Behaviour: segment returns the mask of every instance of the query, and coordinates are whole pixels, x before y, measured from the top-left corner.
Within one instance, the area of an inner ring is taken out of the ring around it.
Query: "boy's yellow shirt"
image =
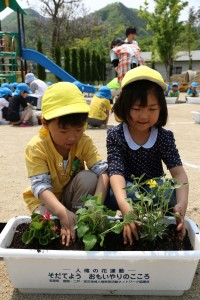
[[[105,98],[100,98],[96,96],[94,96],[92,100],[90,105],[89,118],[92,118],[100,120],[105,120],[107,116],[106,111],[110,111],[111,108],[110,101]]]
[[[51,182],[53,189],[52,191],[60,201],[63,189],[68,182],[80,171],[85,169],[85,163],[88,169],[92,168],[91,167],[102,159],[98,152],[98,151],[91,138],[84,133],[80,140],[70,151],[68,159],[68,164],[66,170],[63,169],[63,157],[59,154],[55,148],[48,130],[42,127],[38,135],[32,138],[27,145],[25,153],[27,171],[28,173],[28,177],[35,176],[40,174],[49,173],[51,177]],[[24,200],[28,206],[28,207],[31,212],[42,203],[37,199],[36,199],[31,190],[31,187],[30,187],[24,191],[23,196]]]

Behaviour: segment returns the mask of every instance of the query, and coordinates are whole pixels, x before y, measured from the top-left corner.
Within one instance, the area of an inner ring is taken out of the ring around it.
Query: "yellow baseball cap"
[[[72,83],[66,82],[60,82],[54,84],[50,86],[46,89],[42,99],[42,116],[47,120],[48,120],[65,115],[76,113],[88,113],[89,111],[89,106],[86,101],[82,93],[77,86]]]
[[[145,66],[140,66],[138,67],[137,67],[128,71],[125,75],[122,81],[121,88],[125,87],[127,84],[140,80],[148,80],[156,83],[164,90],[166,90],[166,84],[163,79],[160,73],[157,71],[149,67]]]

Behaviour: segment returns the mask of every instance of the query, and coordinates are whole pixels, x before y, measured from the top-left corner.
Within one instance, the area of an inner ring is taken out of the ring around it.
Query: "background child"
[[[41,106],[42,98],[46,89],[47,89],[48,85],[43,81],[35,77],[36,76],[32,73],[27,73],[25,77],[25,81],[28,85],[33,94],[37,97],[37,110],[41,110]]]
[[[129,204],[124,199],[128,197],[124,188],[127,185],[133,185],[131,178],[132,175],[139,177],[143,174],[145,174],[143,181],[164,175],[162,164],[163,161],[170,172],[172,177],[176,179],[178,183],[188,182],[175,142],[174,137],[172,132],[163,128],[166,123],[168,114],[164,92],[166,85],[161,75],[156,71],[146,66],[141,66],[127,72],[122,82],[122,91],[113,108],[114,112],[123,122],[117,126],[109,130],[107,138],[108,167],[111,189],[105,203],[111,209],[120,209],[122,215],[126,215],[130,210]],[[170,204],[179,215],[184,216],[186,211],[188,200],[188,185],[176,190],[176,200],[171,198]],[[135,224],[133,223],[124,227],[124,241],[132,243],[132,233],[138,240],[138,235]],[[185,235],[184,219],[177,218],[177,228],[181,238]],[[128,196],[134,199],[134,192],[133,195]]]
[[[164,91],[164,95],[167,97],[169,93],[169,92],[171,89],[170,84],[166,84],[166,89]]]
[[[188,88],[187,95],[188,95],[192,97],[198,97],[199,95],[198,90],[197,92],[198,84],[196,82],[192,82],[189,89]]]
[[[93,97],[90,105],[90,109],[89,113],[88,122],[89,127],[93,127],[91,126],[102,128],[106,128],[106,126],[108,122],[109,117],[109,113],[111,109],[110,101],[112,97],[111,89],[107,86],[102,86],[97,94]]]
[[[172,85],[172,89],[169,91],[168,96],[169,97],[176,97],[177,99],[178,100],[180,93],[178,89],[178,82],[173,82]]]
[[[6,88],[0,88],[0,125],[6,125],[10,123],[7,119],[7,114],[8,110],[9,102],[10,97],[12,97],[12,93],[10,89],[5,87]]]
[[[38,135],[31,139],[26,148],[26,164],[29,177],[32,185],[25,191],[23,195],[30,211],[42,214],[47,211],[60,218],[61,228],[62,243],[68,245],[71,239],[75,238],[74,226],[77,220],[73,211],[82,205],[81,197],[90,194],[98,195],[102,191],[102,200],[103,202],[107,193],[109,180],[106,173],[107,163],[103,161],[90,137],[85,134],[84,130],[87,119],[89,108],[83,95],[76,85],[66,82],[60,82],[50,86],[45,92],[42,103],[42,127]],[[85,170],[85,163],[86,165],[89,170]]]
[[[136,43],[128,43],[128,44],[124,42],[118,38],[115,38],[111,43],[110,58],[113,65],[117,74],[118,80],[121,87],[121,82],[123,78],[127,71],[136,67],[144,64],[144,60],[142,56],[141,55],[141,51],[139,47]]]
[[[28,104],[27,100],[26,99],[27,95],[31,92],[27,84],[23,83],[19,83],[21,84],[18,84],[17,88],[14,93],[14,96],[9,100],[8,113],[8,120],[14,125],[19,125],[22,127],[32,126],[32,124],[30,120],[32,116],[32,111]]]

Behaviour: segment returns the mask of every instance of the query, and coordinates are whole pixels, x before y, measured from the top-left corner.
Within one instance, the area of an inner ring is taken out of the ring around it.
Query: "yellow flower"
[[[147,183],[151,189],[152,188],[153,188],[157,186],[157,182],[156,181],[151,179],[151,181],[150,179]]]

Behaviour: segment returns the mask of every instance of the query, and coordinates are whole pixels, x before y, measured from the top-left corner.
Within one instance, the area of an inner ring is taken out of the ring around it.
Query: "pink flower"
[[[45,211],[44,216],[44,220],[50,220],[51,216],[51,214],[47,211]]]
[[[53,229],[54,232],[57,232],[58,230],[58,226],[54,226]]]

